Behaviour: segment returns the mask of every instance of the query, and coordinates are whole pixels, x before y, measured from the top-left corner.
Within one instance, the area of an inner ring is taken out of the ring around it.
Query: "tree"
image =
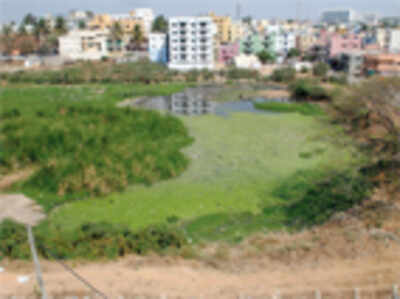
[[[61,16],[57,16],[55,23],[55,31],[59,34],[65,34],[67,31],[67,27],[66,20]]]
[[[288,51],[287,58],[299,57],[301,54],[300,50],[296,48],[292,48]]]
[[[162,15],[158,15],[160,16],[157,16],[153,23],[152,27],[152,31],[154,32],[167,33],[168,31],[168,22],[164,16]]]
[[[88,11],[87,9],[86,14],[89,19],[92,19],[94,16],[94,12],[89,10]]]
[[[119,22],[115,22],[112,26],[110,34],[111,34],[111,36],[114,40],[118,40],[122,38],[123,34],[123,31],[121,26]]]
[[[136,24],[138,25],[135,25],[132,35],[133,47],[135,50],[139,50],[140,49],[142,44],[144,40],[144,36],[140,25]]]
[[[18,34],[22,36],[27,35],[26,24],[25,26],[22,22],[18,29]]]
[[[78,28],[81,30],[87,29],[86,28],[87,26],[85,21],[81,20],[80,20],[78,24]]]
[[[252,22],[252,17],[251,16],[247,16],[245,17],[241,20],[245,23],[249,24],[249,26]]]
[[[40,41],[41,38],[47,36],[50,32],[50,30],[47,21],[43,18],[41,18],[34,26],[34,34],[37,40]]]
[[[325,77],[327,74],[329,70],[329,65],[323,62],[318,62],[320,63],[315,64],[313,68],[313,72],[314,76],[323,77]]]
[[[263,64],[267,64],[268,62],[272,62],[271,63],[275,61],[275,57],[271,52],[264,50],[260,52],[257,55],[259,59]]]
[[[1,41],[0,44],[2,48],[2,50],[6,55],[10,55],[14,49],[15,39],[14,35],[13,26],[12,24],[8,24],[3,26],[2,31]]]
[[[25,25],[35,25],[37,23],[37,19],[33,14],[29,13],[23,18],[22,24]]]

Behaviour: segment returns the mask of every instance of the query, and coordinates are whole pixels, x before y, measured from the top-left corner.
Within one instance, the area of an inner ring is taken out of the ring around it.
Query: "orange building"
[[[379,54],[375,55],[365,55],[364,66],[365,70],[369,73],[376,73],[380,74],[384,76],[393,76],[400,75],[400,54]]]

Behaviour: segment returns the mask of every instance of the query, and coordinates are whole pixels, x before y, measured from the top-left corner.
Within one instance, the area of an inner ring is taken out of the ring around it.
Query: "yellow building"
[[[120,15],[98,14],[100,15],[95,15],[93,19],[88,24],[89,29],[94,30],[102,30],[111,29],[115,23],[119,23],[123,32],[126,33],[131,33],[134,29],[137,24],[141,27],[143,35],[146,37],[147,35],[147,31],[145,25],[144,20],[133,17],[129,15]]]
[[[113,21],[110,15],[106,14],[97,14],[99,15],[95,15],[88,25],[89,29],[94,30],[102,30],[109,29],[112,27],[113,23]]]
[[[230,38],[230,34],[232,23],[231,17],[227,16],[220,16],[214,15],[216,14],[212,12],[208,14],[210,16],[217,27],[217,31],[216,38],[219,43],[227,43],[231,41]]]

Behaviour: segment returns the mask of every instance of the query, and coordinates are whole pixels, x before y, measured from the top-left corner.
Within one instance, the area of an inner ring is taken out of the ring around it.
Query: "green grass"
[[[299,113],[303,115],[309,115],[314,116],[323,115],[324,111],[317,104],[307,103],[290,103],[270,102],[264,102],[260,103],[255,103],[255,107],[258,109],[275,112],[290,113]]]
[[[182,118],[190,133],[195,139],[195,143],[185,151],[191,159],[191,163],[187,171],[177,178],[158,183],[152,186],[133,186],[121,193],[116,193],[101,199],[94,198],[65,205],[51,213],[49,221],[71,231],[87,221],[119,223],[126,225],[132,229],[141,229],[150,225],[167,223],[170,217],[179,219],[178,225],[184,228],[188,236],[196,240],[202,239],[215,240],[237,240],[255,231],[285,228],[287,220],[285,213],[275,208],[269,211],[268,207],[281,203],[282,199],[275,195],[274,191],[284,181],[289,179],[300,170],[327,169],[344,169],[354,163],[358,163],[358,153],[351,147],[346,147],[341,144],[334,144],[333,140],[345,138],[339,130],[320,120],[298,114],[288,114],[270,115],[238,113],[226,118],[210,115],[202,117]],[[311,157],[305,158],[300,154],[306,152],[314,153]]]
[[[120,91],[120,98],[137,94],[144,94],[158,90],[153,86],[152,90],[144,91],[142,86],[137,90],[133,87],[129,87],[129,91],[123,91],[126,87],[113,87],[109,89],[105,85],[101,93],[90,87],[74,88],[6,88],[0,96],[0,100],[4,107],[1,112],[0,135],[2,146],[0,152],[0,169],[3,173],[20,168],[34,167],[37,171],[30,179],[19,187],[34,198],[48,210],[65,202],[91,195],[102,195],[118,190],[122,190],[128,185],[136,183],[151,184],[158,181],[179,175],[187,167],[188,159],[181,153],[181,149],[191,143],[187,130],[177,118],[149,111],[122,109],[115,107],[115,100],[110,93]],[[91,94],[108,96],[107,101],[90,99]]]

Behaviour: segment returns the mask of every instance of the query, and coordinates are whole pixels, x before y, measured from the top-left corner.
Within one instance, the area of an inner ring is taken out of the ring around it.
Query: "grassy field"
[[[339,130],[316,118],[295,114],[283,114],[271,115],[238,113],[226,118],[210,115],[202,117],[181,117],[195,140],[194,144],[185,151],[191,159],[191,163],[187,171],[179,177],[150,186],[133,186],[122,193],[116,193],[104,198],[85,200],[65,205],[50,214],[50,223],[71,230],[88,221],[105,221],[113,223],[121,223],[133,229],[140,229],[152,224],[173,223],[184,229],[188,236],[196,240],[204,239],[215,240],[221,239],[238,240],[252,232],[267,229],[282,229],[287,221],[285,214],[278,209],[268,210],[282,200],[274,194],[274,190],[301,170],[328,169],[344,169],[358,160],[358,154],[350,147],[345,147],[341,144],[334,144],[333,140],[346,139]]]

